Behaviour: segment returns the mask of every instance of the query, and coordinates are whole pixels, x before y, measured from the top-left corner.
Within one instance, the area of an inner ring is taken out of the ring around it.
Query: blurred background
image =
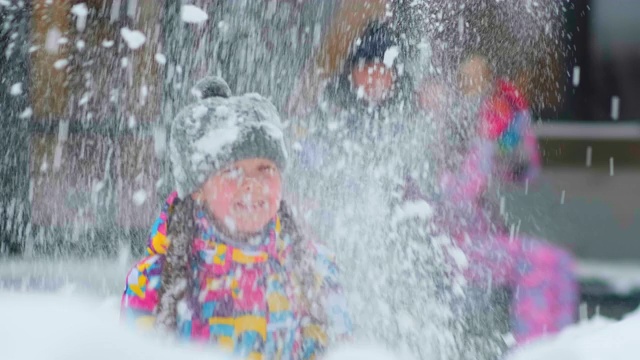
[[[544,164],[542,185],[528,196],[513,194],[516,204],[513,210],[523,218],[533,216],[538,220],[522,222],[530,231],[566,245],[579,257],[583,296],[590,304],[590,311],[596,311],[597,304],[601,305],[601,312],[618,316],[621,312],[635,309],[638,305],[640,245],[640,104],[636,99],[640,94],[640,74],[634,65],[640,58],[640,41],[638,23],[631,18],[640,12],[640,1],[626,0],[611,2],[599,0],[571,1],[570,11],[566,13],[567,42],[574,49],[562,65],[562,70],[569,78],[555,108],[541,110],[536,131],[541,143]]]
[[[106,287],[117,287],[129,255],[141,253],[147,232],[168,185],[163,180],[166,127],[192,81],[213,67],[235,69],[231,61],[216,63],[214,54],[233,50],[234,36],[255,36],[234,30],[249,23],[259,36],[260,51],[283,61],[270,69],[257,69],[271,73],[255,86],[231,77],[230,86],[237,91],[267,89],[281,110],[312,55],[324,51],[327,64],[339,63],[343,46],[352,39],[335,40],[336,18],[358,25],[362,16],[375,17],[386,11],[382,1],[371,0],[368,7],[357,9],[364,1],[264,1],[239,23],[214,14],[227,14],[234,6],[210,1],[193,1],[216,19],[217,29],[231,28],[229,38],[207,48],[211,33],[198,24],[180,23],[179,2],[147,0],[27,1],[0,1],[1,20],[0,35],[0,109],[0,149],[0,261],[16,264],[43,256],[54,258],[73,256],[79,267],[87,268],[82,258],[122,259],[114,265],[114,280]],[[520,230],[565,246],[578,255],[583,298],[589,311],[618,317],[640,304],[640,80],[640,25],[636,18],[640,11],[639,0],[586,0],[562,1],[559,25],[552,35],[523,42],[504,19],[516,16],[501,2],[473,1],[478,7],[467,18],[485,37],[506,37],[500,42],[504,65],[532,102],[543,159],[542,181],[530,187],[509,190],[506,205],[509,216],[520,220]],[[146,37],[145,47],[133,48],[122,34],[122,28],[140,30]],[[4,272],[6,280],[18,272],[20,265]],[[440,23],[457,29],[458,18]],[[199,50],[187,53],[181,51],[188,45]],[[182,59],[178,63],[166,59]]]

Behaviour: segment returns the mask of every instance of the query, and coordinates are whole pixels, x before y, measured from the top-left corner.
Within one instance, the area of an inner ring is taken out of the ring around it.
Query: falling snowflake
[[[205,22],[208,18],[207,13],[198,7],[193,5],[183,5],[181,8],[181,13],[180,13],[182,21],[188,23],[199,24]]]
[[[132,30],[127,27],[121,28],[121,35],[127,44],[130,49],[135,50],[141,47],[144,43],[146,39],[145,35],[141,32],[137,30]]]

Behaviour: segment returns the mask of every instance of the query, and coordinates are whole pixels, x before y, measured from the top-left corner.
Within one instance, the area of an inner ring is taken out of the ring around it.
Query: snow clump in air
[[[130,49],[135,50],[141,47],[144,43],[146,39],[145,35],[141,32],[136,30],[132,30],[127,27],[121,28],[121,35],[127,44]]]
[[[181,19],[183,22],[195,24],[200,24],[206,21],[208,17],[207,13],[198,7],[193,5],[182,5],[181,10]]]

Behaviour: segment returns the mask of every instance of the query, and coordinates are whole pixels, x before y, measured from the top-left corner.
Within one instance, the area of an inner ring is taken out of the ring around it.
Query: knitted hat
[[[391,105],[401,103],[410,98],[413,88],[410,77],[404,69],[404,65],[406,48],[390,22],[376,20],[369,24],[360,37],[353,42],[349,55],[345,61],[343,71],[336,81],[328,86],[326,92],[328,97],[340,107],[347,109],[357,108],[370,110],[371,104],[361,99],[356,92],[351,80],[352,70],[364,63],[377,62],[394,71],[393,91],[390,97],[376,106],[382,108]]]
[[[277,110],[268,100],[257,94],[247,94],[240,96],[231,96],[231,91],[223,79],[215,77],[207,77],[198,82],[192,92],[199,100],[181,110],[172,122],[169,144],[170,157],[176,189],[181,198],[199,189],[209,177],[233,162],[250,158],[265,158],[273,161],[282,172],[286,169],[287,153],[284,142],[281,122]]]
[[[389,50],[395,47],[399,50],[400,46],[397,36],[389,23],[376,21],[370,24],[364,31],[361,37],[353,44],[353,48],[347,61],[347,68],[352,68],[362,61],[367,62],[377,61],[381,62],[385,62],[385,56]]]

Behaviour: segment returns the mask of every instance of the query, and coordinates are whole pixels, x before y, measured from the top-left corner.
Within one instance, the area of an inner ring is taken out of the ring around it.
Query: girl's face
[[[364,65],[354,67],[351,73],[351,82],[353,87],[358,92],[361,87],[363,90],[363,96],[365,100],[374,103],[378,103],[387,99],[391,94],[394,81],[394,75],[392,70],[387,68],[383,64],[371,63],[365,63]]]
[[[472,96],[481,95],[485,90],[491,86],[492,76],[493,76],[488,63],[483,57],[477,56],[473,56],[460,65],[458,77],[458,81],[460,89],[463,95]]]
[[[198,193],[194,193],[194,197],[204,203],[215,220],[226,227],[227,231],[233,235],[246,235],[258,233],[276,215],[281,199],[282,193],[281,174],[273,161],[260,158],[252,158],[238,161],[226,168],[221,170],[207,180]]]

